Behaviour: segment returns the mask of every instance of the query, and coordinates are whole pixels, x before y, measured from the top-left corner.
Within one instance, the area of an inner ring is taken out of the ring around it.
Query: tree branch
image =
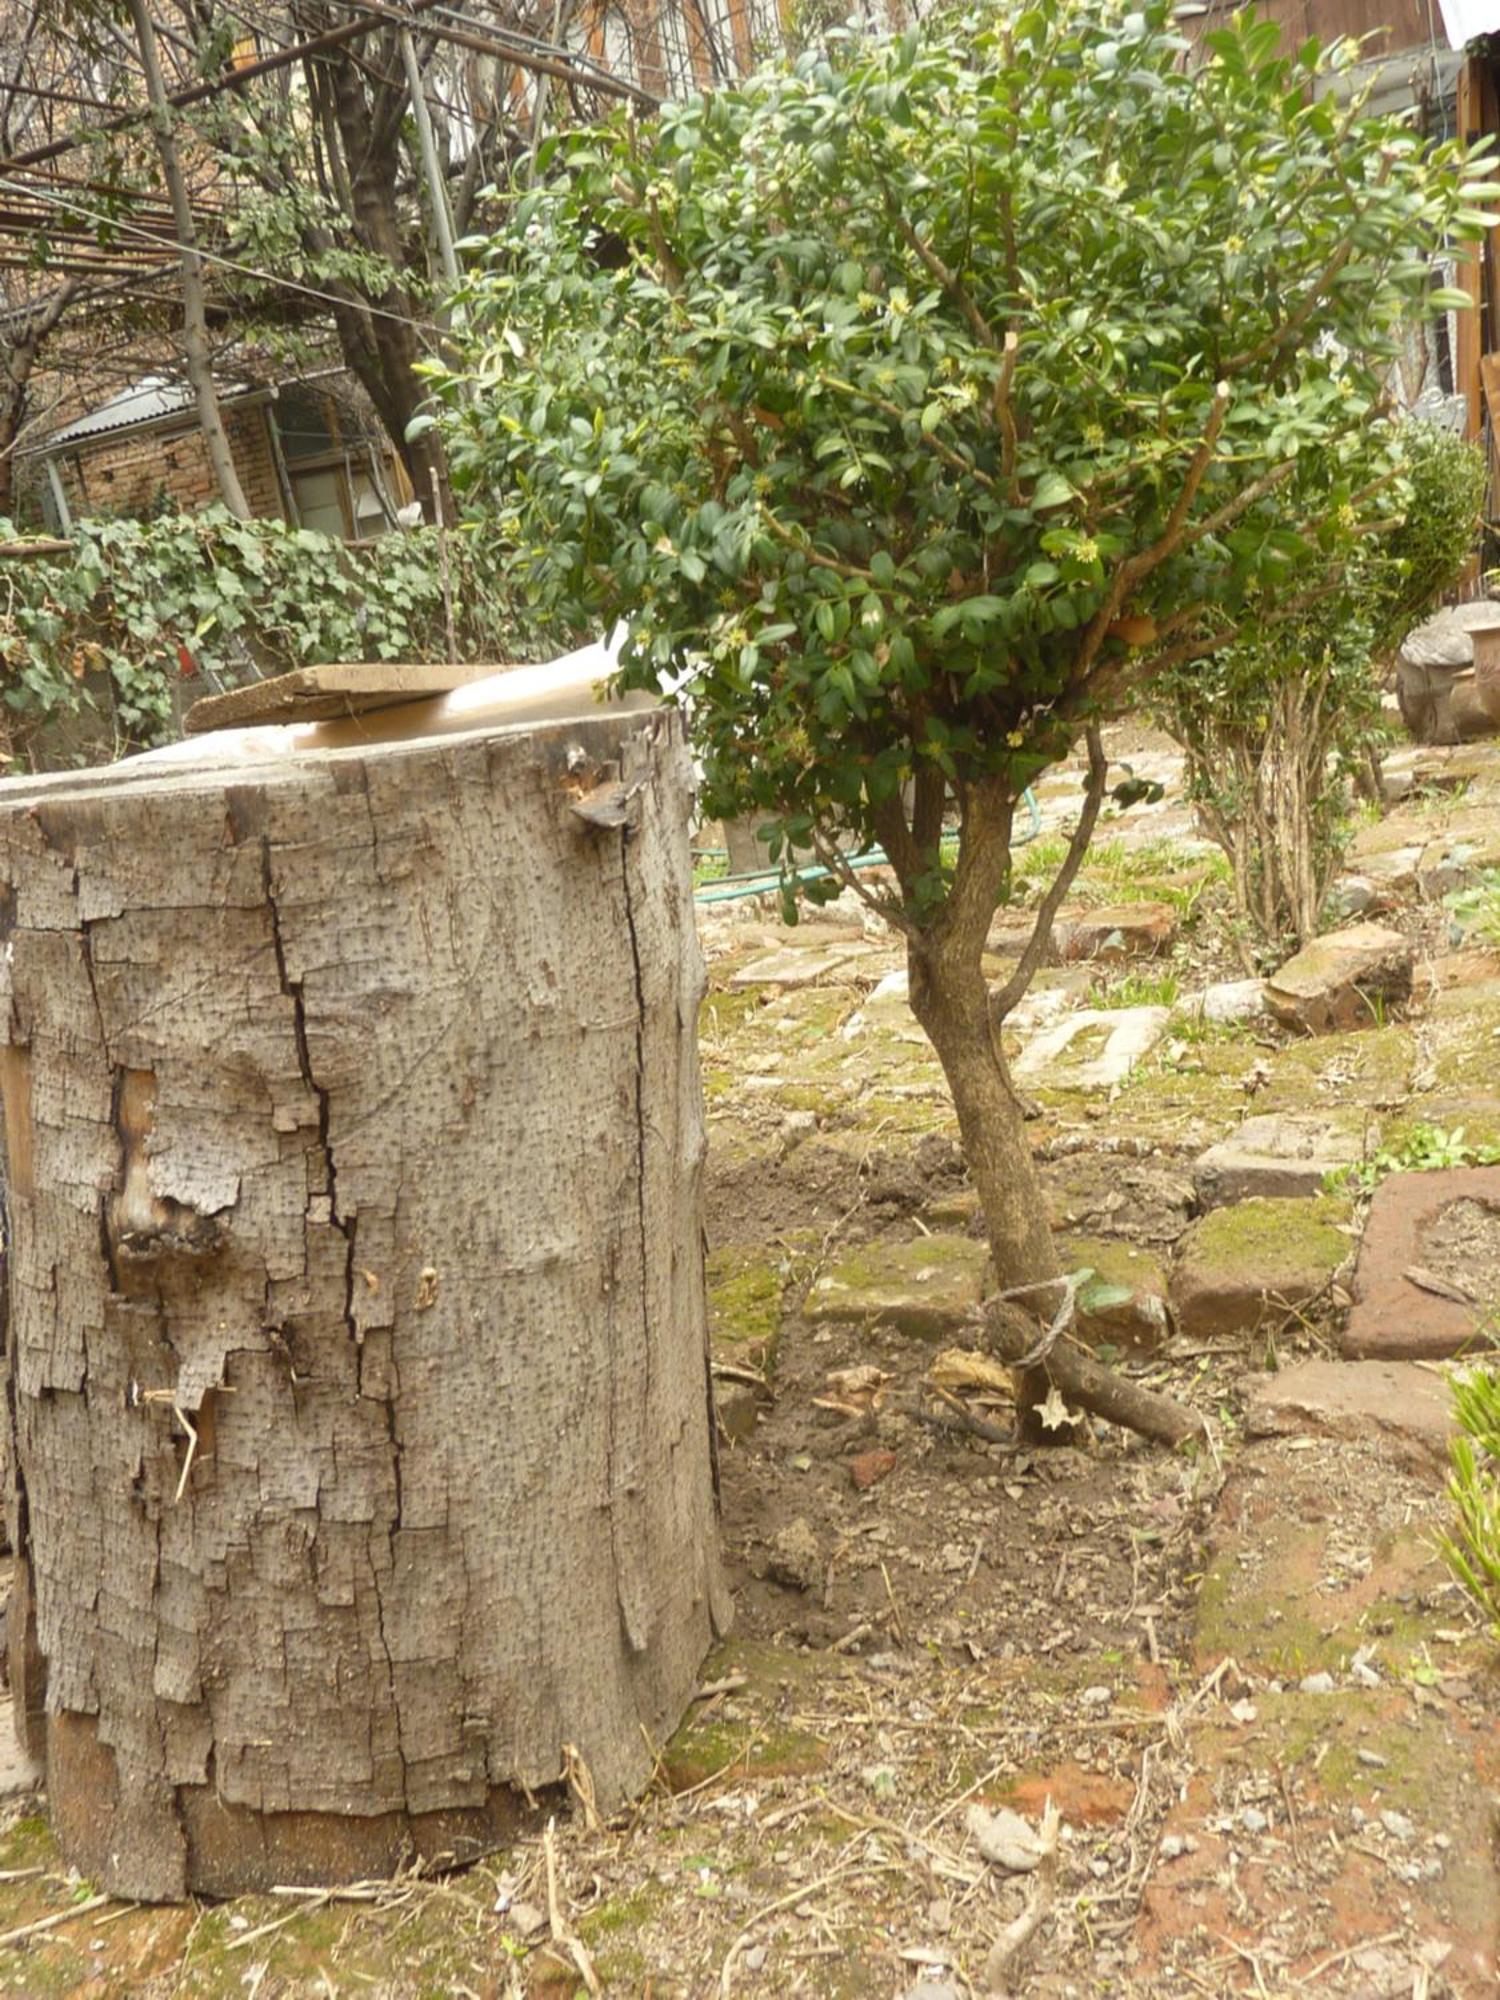
[[[900,234],[928,271],[958,306],[978,341],[996,352],[1001,350],[1000,340],[971,295],[958,276],[920,235],[907,219],[891,206],[890,212]]]
[[[815,826],[810,835],[813,851],[824,868],[886,922],[909,938],[916,935],[916,928],[895,900],[872,889],[849,864],[834,842]]]
[[[904,426],[911,419],[920,417],[920,412],[914,409],[906,409],[841,377],[818,372],[812,378],[821,385],[841,391],[880,410]],[[919,425],[919,440],[965,477],[972,477],[992,492],[999,493],[997,483],[977,465],[946,444],[934,434],[921,430]]]
[[[1018,357],[1019,341],[1013,330],[1005,334],[1001,369],[996,379],[994,401],[996,419],[1001,435],[1001,478],[1007,497],[1014,503],[1019,497],[1015,471],[1018,446],[1018,437],[1011,397],[1011,389]]]
[[[761,520],[773,537],[800,554],[814,566],[826,569],[847,579],[864,582],[877,592],[880,587],[872,572],[821,553],[809,541],[805,541],[790,530],[762,503],[760,511]]]
[[[991,1019],[1001,1022],[1024,995],[1046,949],[1054,919],[1077,874],[1092,837],[1102,805],[1108,766],[1098,726],[1090,723],[1086,733],[1089,764],[1083,808],[1062,863],[1041,902],[1031,934],[1017,966],[1006,984],[990,998]]]

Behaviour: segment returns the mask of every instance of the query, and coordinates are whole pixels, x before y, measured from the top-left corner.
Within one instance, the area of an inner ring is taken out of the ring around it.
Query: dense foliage
[[[1489,475],[1482,450],[1424,424],[1409,421],[1390,430],[1396,455],[1391,478],[1366,508],[1371,532],[1352,549],[1334,588],[1298,615],[1251,631],[1210,659],[1188,662],[1165,677],[1157,693],[1162,718],[1187,750],[1190,788],[1206,829],[1230,858],[1238,907],[1260,944],[1273,947],[1314,935],[1323,919],[1328,892],[1348,845],[1351,777],[1362,771],[1381,726],[1379,668],[1432,601],[1456,579],[1475,550]]]
[[[155,743],[174,733],[179,700],[287,667],[337,660],[450,658],[440,554],[435,530],[390,536],[358,548],[273,520],[240,522],[220,508],[200,514],[82,522],[66,559],[6,563],[0,569],[0,753],[25,763],[42,734],[71,717],[85,722],[68,740],[97,740],[105,755]],[[522,657],[535,632],[523,632],[506,608],[503,549],[490,537],[473,531],[448,538],[457,657],[480,660]]]
[[[811,848],[830,871],[812,895],[848,888],[874,902],[907,937],[911,1004],[945,1067],[1000,1280],[1039,1305],[1060,1269],[996,1024],[1024,991],[1096,822],[1108,776],[1098,723],[1170,669],[1304,610],[1340,576],[1391,473],[1392,440],[1375,418],[1401,323],[1422,311],[1439,245],[1484,228],[1456,146],[1434,147],[1335,88],[1357,47],[1283,53],[1276,27],[1241,14],[1190,51],[1165,0],[1002,0],[900,36],[844,34],[737,87],[668,107],[650,128],[622,121],[544,148],[545,181],[518,196],[454,323],[463,365],[429,365],[455,483],[499,518],[529,600],[579,629],[624,625],[626,680],[687,690],[714,814],[757,813],[785,855]],[[1017,966],[998,990],[987,989],[982,959],[996,905],[1009,893],[1011,823],[1024,786],[1084,736],[1090,754],[1079,824]],[[1062,1345],[1020,1384],[1025,1422],[1042,1421],[1051,1390],[1173,1441],[1197,1427],[1191,1413],[1094,1376]],[[895,890],[848,872],[839,849],[850,837],[884,846]],[[1029,1367],[1032,1335],[991,1319],[1000,1351]]]
[[[548,184],[519,200],[468,301],[470,367],[438,376],[456,478],[515,523],[531,593],[581,625],[627,620],[629,675],[649,683],[690,666],[715,807],[780,814],[795,841],[837,820],[876,838],[881,809],[923,767],[1014,797],[1098,709],[1169,664],[1295,609],[1303,585],[1342,561],[1382,451],[1371,425],[1394,327],[1420,305],[1435,245],[1464,219],[1451,148],[1430,154],[1401,122],[1369,119],[1316,88],[1353,50],[1280,52],[1276,29],[1243,16],[1208,39],[1208,66],[1194,70],[1165,4],[1043,0],[893,39],[847,40],[732,89],[669,109],[649,132],[622,124],[558,144]]]

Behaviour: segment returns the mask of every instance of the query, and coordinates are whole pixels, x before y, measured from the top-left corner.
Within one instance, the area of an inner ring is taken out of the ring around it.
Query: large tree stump
[[[45,1760],[53,1821],[67,1859],[113,1893],[150,1899],[388,1872],[413,1852],[472,1853],[516,1825],[517,1802],[582,1761],[605,1809],[646,1782],[656,1742],[680,1720],[720,1616],[700,1228],[702,1120],[694,1031],[702,978],[687,875],[687,757],[674,718],[660,712],[272,759],[252,769],[136,767],[0,785],[0,1016],[10,1232],[10,1524],[22,1571],[12,1643],[18,1710]]]

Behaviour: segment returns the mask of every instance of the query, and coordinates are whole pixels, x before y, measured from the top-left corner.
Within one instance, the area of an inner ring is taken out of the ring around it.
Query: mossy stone
[[[1192,1225],[1180,1242],[1171,1280],[1171,1303],[1182,1332],[1198,1339],[1247,1332],[1279,1323],[1319,1294],[1353,1251],[1347,1229],[1351,1205],[1341,1197],[1319,1196],[1307,1198],[1251,1198],[1209,1212]]]
[[[1077,1330],[1084,1341],[1150,1351],[1162,1344],[1170,1329],[1167,1270],[1163,1259],[1151,1251],[1122,1240],[1069,1235],[1058,1240],[1058,1253],[1066,1270],[1090,1269],[1096,1276],[1080,1293]],[[1098,1294],[1098,1303],[1091,1303],[1091,1294]]]
[[[932,1235],[908,1242],[875,1242],[849,1254],[814,1283],[803,1310],[811,1321],[852,1321],[867,1325],[886,1324],[913,1335],[939,1337],[954,1333],[980,1303],[991,1281],[989,1247],[974,1237]]]

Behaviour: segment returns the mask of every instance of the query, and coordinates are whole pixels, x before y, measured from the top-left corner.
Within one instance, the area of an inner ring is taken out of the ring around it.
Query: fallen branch
[[[544,1835],[545,1873],[550,1935],[552,1943],[571,1958],[589,1994],[597,2000],[602,2000],[603,1989],[589,1953],[580,1940],[567,1924],[562,1912],[558,1892],[555,1834],[555,1819],[549,1818]]]
[[[1206,1419],[1188,1406],[1106,1369],[1072,1342],[1060,1339],[1040,1365],[1066,1401],[1093,1415],[1174,1447],[1190,1438],[1207,1435]],[[1036,1344],[1035,1325],[999,1299],[991,1301],[985,1313],[986,1330],[995,1353],[1008,1364],[1017,1367]]]
[[[51,1930],[102,1907],[112,1899],[101,1894],[86,1899],[68,1909],[0,1933],[0,1947],[5,1947]]]
[[[1020,1914],[998,1936],[987,1957],[984,1972],[984,1988],[993,1995],[1011,1991],[1011,1973],[1016,1960],[1033,1938],[1052,1907],[1058,1870],[1058,1849],[1061,1821],[1059,1814],[1049,1797],[1038,1834],[1038,1842],[1041,1852],[1026,1905]]]

